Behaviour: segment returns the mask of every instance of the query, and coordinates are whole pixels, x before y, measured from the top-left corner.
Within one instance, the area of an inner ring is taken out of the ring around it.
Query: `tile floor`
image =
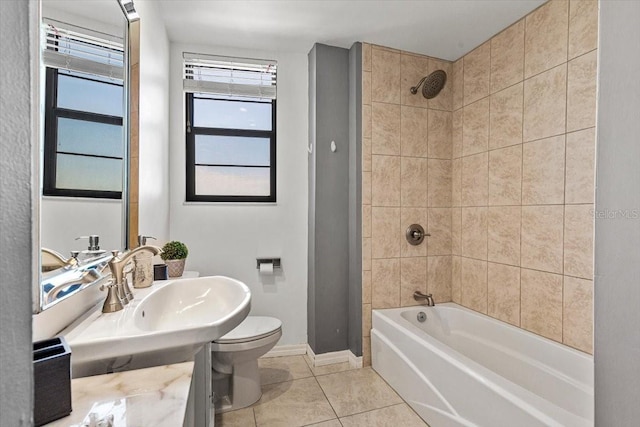
[[[371,368],[351,369],[348,363],[314,367],[306,356],[292,356],[260,359],[259,362],[263,393],[262,398],[251,407],[216,415],[215,427],[292,427],[305,426],[328,427],[342,427],[377,426],[428,427],[379,375]]]

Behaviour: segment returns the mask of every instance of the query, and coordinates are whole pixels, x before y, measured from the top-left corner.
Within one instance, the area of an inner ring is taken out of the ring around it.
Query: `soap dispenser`
[[[134,256],[133,285],[134,288],[145,288],[152,285],[154,278],[152,258],[152,253],[144,251]],[[140,235],[138,237],[138,245],[142,246],[147,244],[147,239],[151,239],[156,240],[156,237]]]
[[[74,239],[77,240],[84,239],[88,239],[89,243],[87,249],[80,252],[80,260],[84,260],[100,256],[105,255],[106,251],[100,249],[99,243],[99,239],[100,239],[98,235],[89,235],[87,236],[80,236]]]

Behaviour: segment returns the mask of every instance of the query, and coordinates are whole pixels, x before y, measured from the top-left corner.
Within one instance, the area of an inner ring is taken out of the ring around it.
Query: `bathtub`
[[[467,309],[452,302],[431,307],[411,307],[395,309],[374,310],[372,319],[371,346],[373,367],[431,427],[466,426],[494,427],[557,426],[593,426],[593,358],[586,354]],[[426,313],[426,320],[420,323],[416,318],[420,312]]]

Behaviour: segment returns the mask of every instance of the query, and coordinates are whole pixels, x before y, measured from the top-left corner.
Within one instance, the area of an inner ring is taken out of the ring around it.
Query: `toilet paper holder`
[[[256,268],[259,269],[261,264],[273,264],[273,268],[276,269],[280,269],[281,267],[281,259],[279,258],[257,258],[256,261]]]

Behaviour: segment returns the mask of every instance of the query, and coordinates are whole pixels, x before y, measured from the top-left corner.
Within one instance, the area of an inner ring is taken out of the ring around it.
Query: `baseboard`
[[[362,357],[355,356],[350,350],[346,350],[326,353],[316,355],[310,346],[307,344],[306,351],[307,357],[309,358],[314,367],[324,366],[328,365],[348,362],[352,368],[360,368],[363,366]]]
[[[286,356],[303,355],[307,353],[307,344],[298,344],[294,345],[287,345],[277,346],[261,357],[265,358],[280,357]]]

